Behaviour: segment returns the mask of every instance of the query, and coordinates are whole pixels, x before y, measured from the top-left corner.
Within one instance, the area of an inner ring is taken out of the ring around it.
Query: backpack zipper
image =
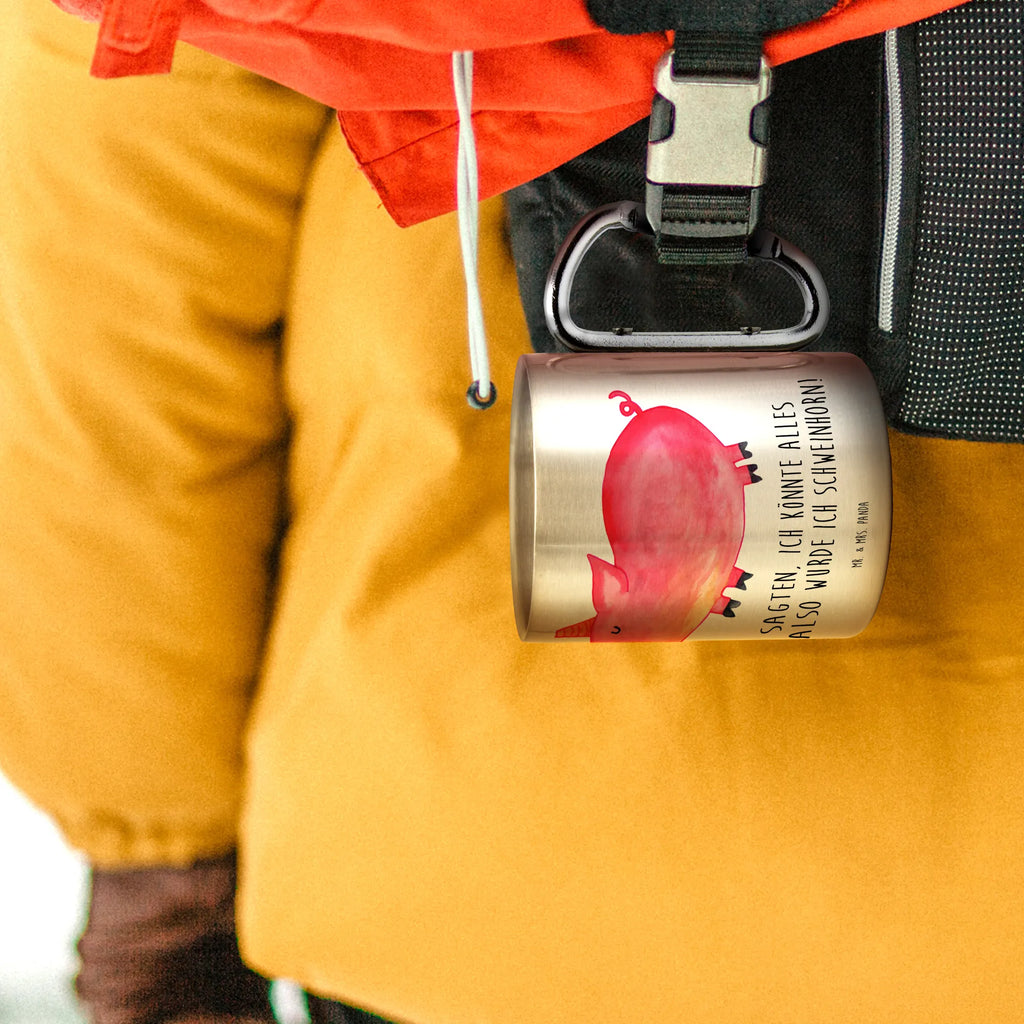
[[[886,184],[881,249],[877,318],[878,327],[883,333],[890,334],[894,331],[897,263],[904,190],[904,115],[903,86],[899,59],[898,30],[890,29],[884,33],[884,78],[887,109],[886,166]]]

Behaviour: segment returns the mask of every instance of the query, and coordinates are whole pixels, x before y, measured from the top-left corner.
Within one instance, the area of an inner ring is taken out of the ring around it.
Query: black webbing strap
[[[655,229],[658,261],[665,264],[711,265],[742,262],[747,256],[747,241],[757,222],[759,188],[752,185],[717,185],[706,183],[679,182],[659,185],[660,199],[657,195],[650,200],[660,203],[660,215]],[[756,34],[677,31],[671,62],[672,79],[682,82],[688,79],[757,82],[762,70],[762,39]],[[681,133],[685,141],[687,124],[676,124],[671,103],[659,94],[656,99],[651,121],[651,141],[658,141],[673,133]],[[751,130],[762,144],[766,140],[766,125],[762,110],[751,120]],[[694,139],[693,145],[702,145],[701,139]]]
[[[677,77],[692,75],[702,77],[715,77],[756,79],[759,73],[762,50],[762,37],[758,34],[710,32],[694,32],[679,28],[675,35],[672,63],[673,74]]]
[[[634,34],[670,30],[681,26],[687,31],[713,31],[731,33],[756,33],[760,36],[819,18],[836,6],[836,0],[585,0],[589,14],[596,23],[609,31],[619,34]]]
[[[747,243],[751,227],[751,191],[723,189],[716,193],[707,192],[701,193],[666,187],[662,204],[662,223],[656,235],[657,260],[663,264],[712,265],[743,262],[747,255]],[[711,226],[728,230],[725,234],[711,235],[689,232]]]

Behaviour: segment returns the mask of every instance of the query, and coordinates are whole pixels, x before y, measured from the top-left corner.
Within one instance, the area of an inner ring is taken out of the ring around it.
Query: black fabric
[[[749,78],[756,79],[760,71],[762,51],[762,36],[757,33],[687,32],[677,31],[673,42],[672,73],[677,77],[688,75],[703,77]]]
[[[363,1010],[335,1001],[308,994],[307,1001],[310,1024],[390,1024],[385,1019]]]
[[[820,268],[830,294],[833,314],[817,348],[850,351],[864,358],[876,377],[891,424],[909,432],[982,441],[1024,443],[1024,7],[1018,0],[974,0],[916,25],[838,47],[777,68],[772,106],[773,131],[760,223],[805,251]],[[575,322],[590,329],[699,330],[794,322],[777,280],[750,276],[750,262],[731,268],[657,267],[647,239],[616,232],[587,258],[577,278],[572,309]],[[639,125],[508,196],[513,246],[532,340],[541,351],[556,348],[544,325],[541,289],[557,246],[577,219],[597,206],[624,199],[642,202],[644,127]],[[889,131],[891,65],[882,58],[885,47],[898,56],[895,101],[903,108]],[[894,265],[883,265],[883,225],[896,222]],[[886,185],[892,168],[899,183],[896,217]]]
[[[868,344],[873,335],[873,305],[880,206],[878,125],[880,45],[878,38],[849,43],[777,68],[772,103],[773,132],[760,223],[805,251],[822,271],[832,300],[833,316],[817,347],[859,353],[889,388],[899,387],[883,363],[890,349],[878,355]],[[657,267],[649,238],[613,231],[600,240],[581,268],[573,298],[573,316],[582,327],[609,329],[623,324],[646,330],[711,330],[753,325],[768,328],[795,324],[803,307],[782,271],[753,261],[731,267]],[[544,323],[542,297],[547,271],[563,238],[580,218],[599,206],[626,199],[643,202],[647,128],[643,121],[551,173],[510,192],[507,197],[511,236],[523,301],[534,347],[547,352],[557,348]]]
[[[911,115],[918,107],[915,26],[886,33],[884,47],[893,49],[898,75],[896,82],[890,82],[890,73],[883,62],[881,74],[879,121],[879,148],[881,181],[880,238],[875,258],[878,269],[874,299],[875,321],[869,341],[870,351],[875,354],[875,366],[885,368],[886,380],[883,389],[887,416],[892,424],[900,423],[899,409],[903,401],[907,378],[908,357],[905,331],[894,331],[892,324],[883,325],[882,307],[885,301],[890,301],[897,323],[905,323],[909,307],[913,276],[913,258],[917,226],[917,175],[910,170],[919,165],[917,118]],[[890,217],[889,200],[886,194],[889,173],[896,173],[899,183],[900,202],[896,217],[891,270],[882,268],[886,218]],[[897,103],[909,116],[900,117],[890,126],[889,93],[891,87],[898,93]],[[890,134],[893,128],[903,141],[897,157]],[[891,278],[888,300],[883,296],[882,280],[888,272]],[[904,169],[902,173],[892,166],[894,159],[902,159]]]
[[[588,12],[595,22],[610,31],[619,34],[633,34],[652,31],[682,29],[701,32],[744,32],[762,35],[821,17],[835,5],[835,0],[587,0]]]
[[[905,111],[904,124],[917,132],[918,146],[903,155],[912,188],[904,188],[905,217],[917,222],[914,237],[901,247],[897,295],[910,298],[899,305],[891,334],[881,337],[879,348],[890,345],[906,359],[906,384],[893,418],[900,427],[920,433],[994,441],[1024,441],[1024,10],[1019,0],[978,0],[921,23],[916,30],[916,105]]]
[[[746,259],[748,238],[754,227],[754,189],[706,187],[702,189],[666,186],[662,188],[661,209],[661,225],[656,240],[657,258],[661,264],[685,264],[708,265],[736,263]]]
[[[594,246],[582,264],[573,289],[571,308],[574,320],[583,328],[608,330],[625,326],[638,330],[711,330],[756,324],[767,328],[797,321],[801,307],[780,303],[778,270],[767,277],[755,261],[722,267],[660,265],[651,236],[618,231],[605,234]],[[546,329],[542,295],[548,271],[564,237],[583,216],[604,205],[626,199],[643,203],[645,190],[644,161],[648,126],[644,120],[560,168],[506,194],[512,244],[524,310],[534,347],[539,351],[559,351],[559,345]]]

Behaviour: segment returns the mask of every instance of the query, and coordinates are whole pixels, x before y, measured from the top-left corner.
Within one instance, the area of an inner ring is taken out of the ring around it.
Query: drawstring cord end
[[[495,402],[497,398],[497,390],[492,382],[489,382],[486,390],[481,388],[481,382],[475,379],[467,391],[466,395],[468,404],[472,407],[479,410],[484,410],[490,408]]]
[[[495,403],[497,393],[490,379],[489,357],[479,284],[478,263],[479,222],[478,217],[479,185],[478,166],[472,120],[472,91],[473,51],[459,51],[452,54],[454,90],[458,114],[457,204],[460,241],[467,296],[467,320],[470,359],[473,382],[467,392],[467,400],[474,409],[488,409]]]

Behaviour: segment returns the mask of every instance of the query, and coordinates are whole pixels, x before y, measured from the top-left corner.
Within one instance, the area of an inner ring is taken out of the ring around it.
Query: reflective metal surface
[[[662,56],[655,69],[654,84],[656,92],[673,105],[673,130],[668,137],[649,143],[647,162],[647,179],[654,184],[676,184],[756,187],[764,182],[765,146],[752,137],[752,118],[755,108],[771,95],[772,69],[762,57],[759,76],[751,82],[743,79],[676,77],[672,74],[673,53]]]
[[[877,389],[867,368],[855,356],[837,353],[618,353],[523,356],[518,366],[513,399],[510,474],[512,578],[517,627],[524,640],[814,639],[852,636],[866,627],[877,605],[887,566],[891,521],[891,478],[886,426]]]

